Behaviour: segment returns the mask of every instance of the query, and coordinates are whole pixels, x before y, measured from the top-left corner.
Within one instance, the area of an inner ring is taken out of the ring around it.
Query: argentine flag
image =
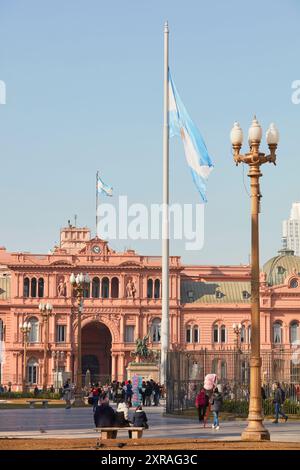
[[[99,194],[104,194],[107,196],[112,196],[113,194],[113,188],[110,186],[104,183],[98,175],[97,184],[97,189]]]
[[[183,142],[186,159],[191,171],[194,182],[203,202],[207,202],[206,195],[206,182],[208,177],[214,166],[211,158],[208,153],[206,146],[199,131],[188,114],[179,96],[171,77],[170,70],[168,79],[169,83],[169,121],[170,137],[176,136],[180,136]]]

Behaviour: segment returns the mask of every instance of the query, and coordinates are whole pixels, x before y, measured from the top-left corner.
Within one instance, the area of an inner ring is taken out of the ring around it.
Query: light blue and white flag
[[[110,186],[104,183],[100,177],[98,175],[97,182],[97,189],[99,194],[104,194],[107,196],[112,196],[113,194],[113,188]]]
[[[186,159],[191,171],[194,182],[199,192],[203,202],[207,202],[206,195],[206,182],[209,175],[213,168],[213,161],[209,155],[204,141],[198,129],[187,112],[179,96],[171,77],[170,70],[169,72],[169,121],[170,137],[176,136],[180,136],[183,142]]]

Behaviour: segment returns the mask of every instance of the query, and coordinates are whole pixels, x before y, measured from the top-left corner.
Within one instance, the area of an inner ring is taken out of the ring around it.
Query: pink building
[[[82,317],[82,364],[83,374],[89,369],[93,378],[97,380],[109,377],[120,380],[126,379],[126,367],[132,359],[130,353],[135,347],[135,340],[150,333],[150,347],[159,351],[160,343],[161,296],[161,257],[142,256],[131,250],[120,253],[113,251],[105,240],[91,238],[90,229],[70,226],[61,230],[60,245],[49,254],[10,253],[4,248],[0,248],[0,337],[2,350],[0,383],[7,385],[11,383],[14,390],[21,390],[24,353],[20,323],[30,320],[31,328],[26,358],[27,380],[30,385],[43,385],[45,327],[39,309],[40,302],[53,304],[53,314],[50,318],[47,342],[47,382],[49,386],[68,375],[74,379],[76,368],[77,336],[77,307],[73,297],[69,279],[71,273],[88,273],[91,280],[90,286],[86,289]],[[233,331],[233,323],[241,323],[241,348],[248,350],[251,331],[250,301],[251,293],[249,266],[186,266],[181,263],[180,257],[170,257],[170,333],[172,350],[225,350],[234,348],[236,337]],[[280,349],[290,350],[292,342],[299,338],[300,304],[300,258],[293,255],[292,251],[285,251],[265,264],[261,276],[261,344],[263,350]]]

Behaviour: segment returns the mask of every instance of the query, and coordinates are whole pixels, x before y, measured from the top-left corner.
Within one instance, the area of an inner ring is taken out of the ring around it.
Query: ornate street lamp
[[[24,323],[20,323],[19,327],[21,334],[22,332],[23,340],[23,366],[22,387],[22,392],[25,393],[27,392],[27,379],[26,381],[27,373],[27,366],[26,361],[27,347],[29,336],[31,329],[31,323],[29,322],[24,321]]]
[[[233,333],[235,334],[235,342],[236,350],[238,351],[240,348],[240,341],[241,337],[242,327],[241,323],[235,323],[232,325],[233,329]]]
[[[276,163],[276,150],[279,139],[279,134],[274,124],[271,124],[266,134],[266,138],[270,152],[269,156],[259,152],[259,149],[262,136],[262,129],[255,116],[248,134],[248,140],[250,148],[250,152],[243,155],[240,154],[243,140],[243,134],[242,130],[237,122],[235,122],[230,134],[231,141],[233,149],[233,155],[236,165],[243,163],[249,165],[249,173],[251,189],[251,322],[252,326],[251,341],[250,380],[250,397],[248,421],[248,426],[242,434],[242,440],[270,440],[269,432],[263,426],[261,391],[261,370],[260,341],[260,315],[259,292],[259,223],[260,201],[261,195],[260,191],[259,178],[263,175],[260,171],[260,166],[266,163]]]
[[[83,307],[83,301],[84,291],[88,284],[89,286],[90,280],[88,274],[83,274],[81,273],[76,276],[72,273],[70,277],[70,282],[72,286],[74,295],[77,299],[78,315],[78,320],[77,337],[78,343],[77,362],[76,383],[75,396],[75,400],[74,405],[77,406],[84,405],[84,402],[82,392],[82,371],[81,348],[81,315]]]
[[[49,318],[52,314],[53,306],[49,303],[45,304],[41,303],[39,305],[40,314],[41,312],[44,328],[44,358],[43,379],[43,390],[46,391],[47,389],[47,374],[48,370],[47,365],[47,351],[49,331]]]

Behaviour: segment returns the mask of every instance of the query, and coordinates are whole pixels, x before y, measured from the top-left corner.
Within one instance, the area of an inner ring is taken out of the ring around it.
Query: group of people
[[[148,418],[141,405],[137,406],[131,420],[129,416],[129,402],[122,398],[119,399],[116,411],[109,405],[109,396],[105,392],[101,392],[97,397],[97,404],[95,398],[93,407],[94,415],[94,420],[95,426],[99,428],[110,427],[128,427],[132,426],[139,427],[148,428]],[[128,434],[131,439],[131,432],[129,429]]]
[[[139,388],[139,392],[141,400],[143,406],[158,406],[159,404],[160,398],[162,398],[164,392],[163,387],[152,379],[146,381],[143,380],[141,385]],[[113,381],[110,387],[108,392],[112,401],[118,404],[120,400],[124,400],[131,408],[132,404],[133,389],[132,384],[133,383],[129,380],[123,382]]]
[[[202,387],[196,396],[195,405],[197,409],[199,422],[203,422],[203,427],[206,427],[210,412],[213,412],[213,421],[212,428],[216,430],[220,430],[219,418],[219,414],[222,408],[224,392],[221,394],[220,387],[214,386],[212,390],[208,390]],[[288,417],[283,411],[282,408],[286,398],[286,394],[284,389],[281,384],[278,382],[274,384],[273,391],[273,399],[275,419],[272,423],[278,424],[280,415],[287,423]],[[261,392],[262,401],[264,401],[267,397],[263,386]]]

